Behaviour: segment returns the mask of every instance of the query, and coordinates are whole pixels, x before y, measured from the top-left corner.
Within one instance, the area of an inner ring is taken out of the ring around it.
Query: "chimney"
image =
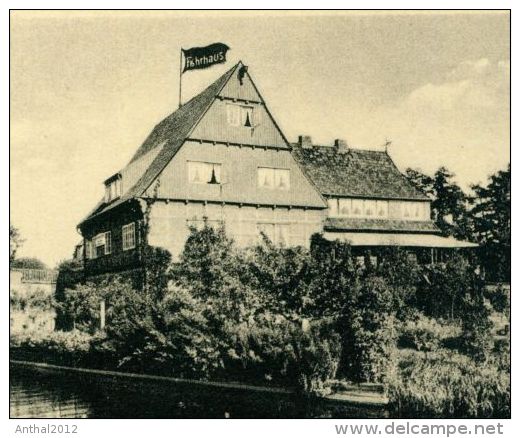
[[[338,152],[347,152],[348,150],[348,144],[346,140],[340,139],[335,139],[334,142],[334,146]]]
[[[298,144],[303,148],[312,148],[312,137],[310,136],[304,135],[300,135],[298,138]]]

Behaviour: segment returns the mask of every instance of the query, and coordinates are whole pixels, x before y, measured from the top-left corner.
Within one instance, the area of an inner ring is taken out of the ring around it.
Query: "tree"
[[[10,223],[9,230],[9,238],[10,250],[10,254],[9,258],[10,264],[15,260],[16,254],[17,251],[24,241],[21,237],[21,236],[18,229],[11,224]]]
[[[431,206],[432,212],[432,218],[445,236],[451,235],[459,239],[468,239],[472,236],[471,229],[471,221],[468,212],[468,208],[469,199],[459,186],[453,182],[454,174],[450,172],[444,167],[440,167],[436,172],[433,178],[418,171],[410,168],[406,170],[406,175],[411,183],[424,193],[433,199]]]
[[[47,265],[39,259],[32,257],[21,257],[23,258],[18,258],[11,262],[11,268],[32,269],[47,269]]]
[[[492,274],[497,280],[508,281],[510,276],[511,227],[511,179],[510,164],[506,170],[502,170],[491,176],[487,186],[474,185],[472,188],[476,194],[471,201],[472,205],[471,214],[474,225],[474,231],[476,239],[482,247],[481,252],[481,260],[488,273]]]
[[[435,221],[437,225],[445,235],[451,235],[460,239],[468,239],[471,235],[471,229],[469,217],[467,210],[468,199],[460,187],[452,181],[455,175],[447,170],[445,167],[440,167],[434,176],[433,188],[436,199],[432,202],[432,208],[435,214]]]
[[[407,168],[405,172],[406,176],[413,185],[418,189],[428,196],[433,197],[434,195],[434,191],[433,187],[434,181],[431,177],[423,173],[416,169]]]

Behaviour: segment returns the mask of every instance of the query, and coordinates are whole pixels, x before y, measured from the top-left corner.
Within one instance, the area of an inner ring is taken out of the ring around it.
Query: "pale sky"
[[[414,167],[431,174],[442,164],[454,172],[464,189],[473,183],[484,183],[489,175],[509,163],[509,15],[505,12],[455,13],[283,13],[262,14],[241,12],[203,14],[163,12],[67,12],[14,12],[11,16],[11,134],[10,155],[11,185],[11,220],[26,240],[18,255],[38,257],[51,266],[71,256],[74,246],[80,239],[76,226],[103,194],[103,181],[124,166],[157,122],[176,109],[179,96],[179,49],[219,42],[229,44],[228,63],[205,70],[187,72],[183,77],[183,101],[198,93],[237,61],[242,59],[287,138],[293,142],[299,134],[310,134],[316,143],[329,144],[336,138],[345,138],[352,147],[381,149],[386,137],[392,141],[389,151],[399,168]]]

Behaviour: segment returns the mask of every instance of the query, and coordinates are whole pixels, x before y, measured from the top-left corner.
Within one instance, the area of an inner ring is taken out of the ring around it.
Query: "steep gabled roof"
[[[388,154],[383,151],[373,151],[350,148],[346,151],[338,151],[335,147],[327,146],[314,146],[305,148],[298,144],[293,144],[292,152],[294,156],[323,195],[346,197],[423,200],[430,200],[427,196],[410,183],[406,177],[399,171]]]
[[[131,159],[127,167],[145,156],[155,149],[160,148],[150,165],[146,167],[142,175],[133,186],[124,192],[120,198],[108,204],[101,200],[82,222],[84,222],[94,216],[109,210],[129,199],[141,196],[180,149],[185,140],[209,108],[219,93],[236,70],[242,65],[240,61],[209,86],[155,126],[153,130]]]

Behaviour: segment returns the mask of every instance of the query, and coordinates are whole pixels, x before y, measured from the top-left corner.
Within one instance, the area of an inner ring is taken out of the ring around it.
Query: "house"
[[[205,221],[211,225],[225,224],[226,230],[241,247],[253,243],[264,233],[277,245],[308,245],[311,234],[323,231],[326,238],[349,240],[354,246],[367,247],[395,245],[433,247],[459,245],[454,241],[438,236],[439,232],[430,219],[430,200],[415,188],[399,171],[387,153],[352,149],[341,139],[327,147],[313,145],[309,137],[301,136],[298,143],[290,144],[279,127],[245,66],[240,61],[208,87],[158,124],[125,167],[104,181],[105,196],[78,226],[84,239],[84,266],[87,277],[114,272],[138,270],[142,263],[144,243],[168,249],[175,260],[182,251],[191,226],[200,227]]]
[[[379,249],[396,246],[408,248],[413,255],[420,256],[427,261],[438,260],[446,249],[474,247],[475,244],[441,236],[441,232],[431,219],[431,199],[418,189],[400,172],[387,152],[351,148],[344,139],[336,139],[333,145],[314,145],[310,136],[301,135],[296,143],[292,143],[292,153],[328,203],[327,215],[324,219],[323,234],[326,239],[347,241],[359,253],[368,253],[377,254]]]
[[[207,88],[158,124],[125,167],[105,181],[105,196],[85,219],[78,226],[85,241],[84,250],[85,273],[89,275],[138,269],[141,261],[143,242],[168,249],[175,260],[181,252],[189,232],[189,226],[201,226],[205,220],[211,225],[225,223],[226,229],[239,245],[247,245],[256,241],[262,231],[276,244],[293,245],[307,245],[312,234],[321,232],[327,203],[304,172],[291,152],[291,146],[278,126],[245,66],[239,62]]]

